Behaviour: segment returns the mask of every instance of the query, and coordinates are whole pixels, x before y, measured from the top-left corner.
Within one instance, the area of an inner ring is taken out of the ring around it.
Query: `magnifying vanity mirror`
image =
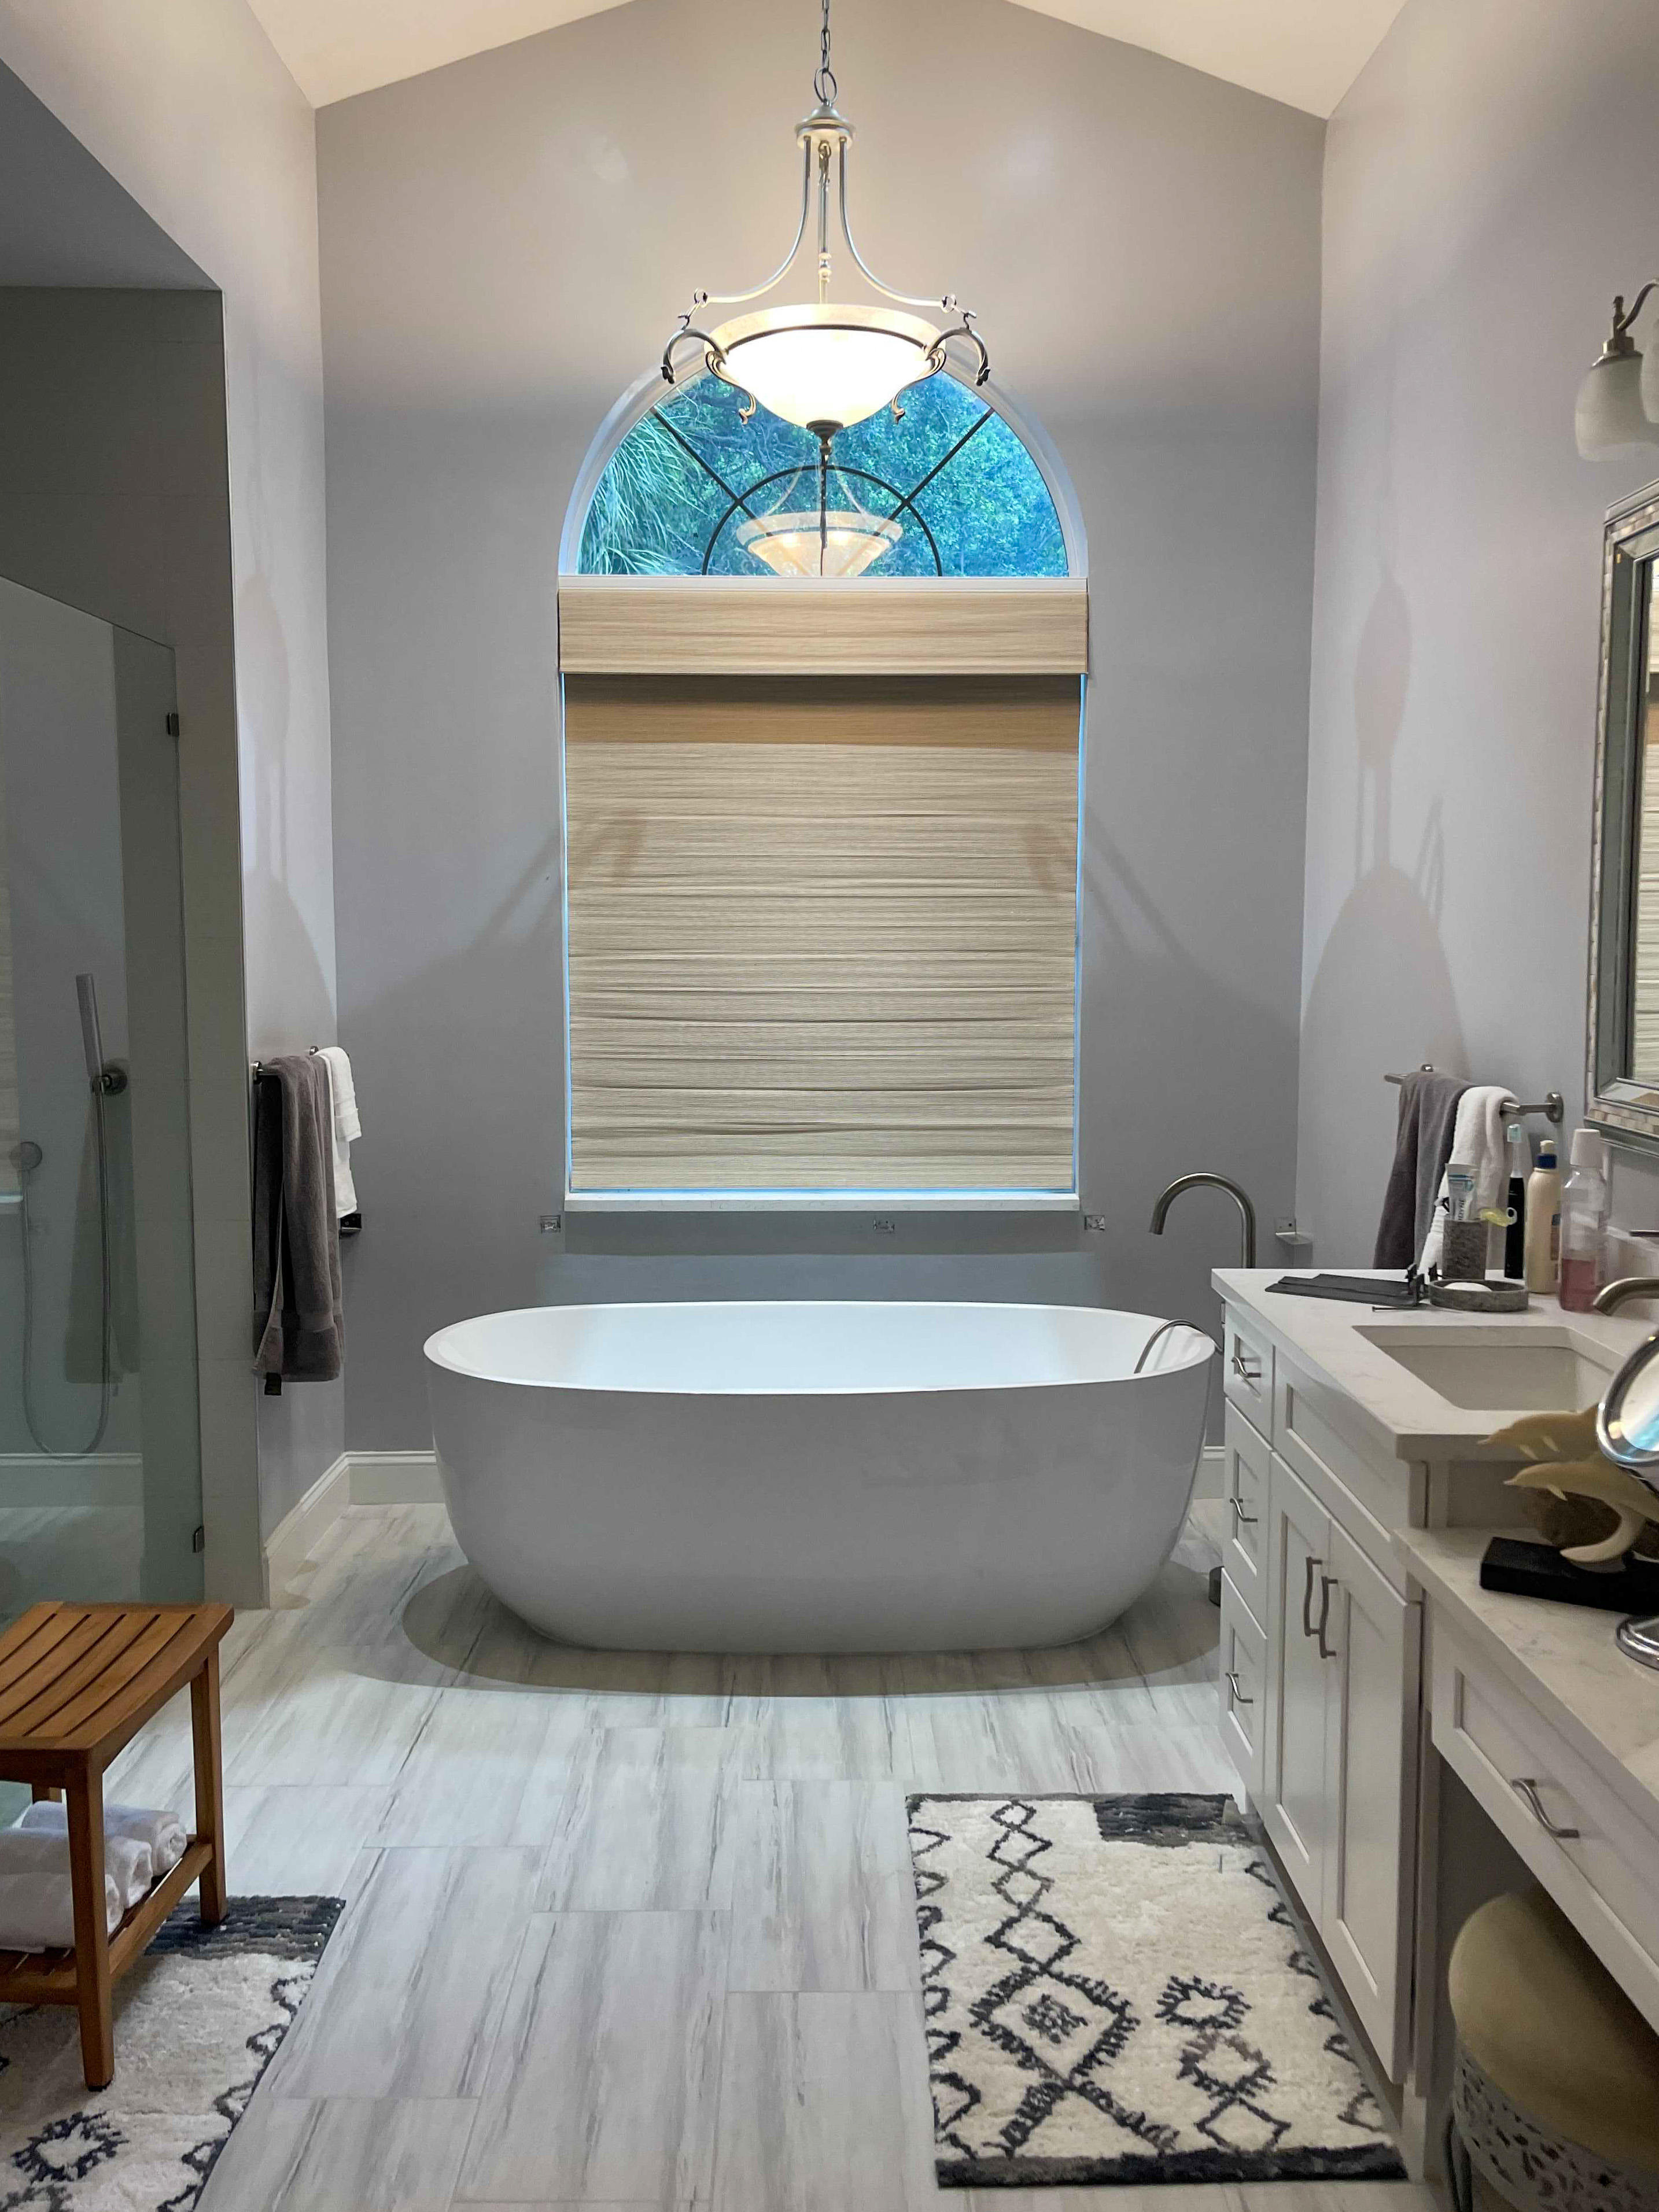
[[[1587,1081],[1587,1117],[1626,1140],[1659,1146],[1659,483],[1611,512],[1605,536]]]
[[[1659,1495],[1659,1334],[1650,1334],[1631,1353],[1610,1384],[1597,1412],[1597,1441],[1603,1453],[1637,1477],[1644,1486]],[[1659,1669],[1659,1616],[1624,1620],[1616,1634],[1620,1648],[1644,1666]]]

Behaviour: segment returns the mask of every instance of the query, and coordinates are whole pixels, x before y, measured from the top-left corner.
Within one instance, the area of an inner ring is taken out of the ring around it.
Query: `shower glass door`
[[[41,1598],[186,1600],[201,1596],[200,1468],[190,1189],[185,984],[173,665],[172,651],[0,578],[0,1622]]]

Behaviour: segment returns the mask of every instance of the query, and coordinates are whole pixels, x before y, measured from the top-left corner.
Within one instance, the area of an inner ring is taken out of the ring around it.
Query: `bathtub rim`
[[[592,1300],[505,1309],[447,1322],[424,1340],[422,1357],[431,1366],[464,1381],[517,1390],[537,1390],[604,1397],[679,1397],[693,1401],[939,1397],[953,1395],[1100,1389],[1133,1382],[1149,1382],[1185,1374],[1219,1356],[1218,1343],[1196,1323],[1118,1307],[1073,1304],[1054,1300],[927,1299],[690,1299]],[[441,1342],[461,1329],[526,1316],[588,1313],[665,1313],[684,1309],[717,1312],[769,1307],[890,1311],[893,1313],[955,1311],[1085,1314],[1145,1323],[1148,1339],[1172,1321],[1194,1340],[1190,1353],[1138,1375],[1132,1371],[1109,1376],[1085,1373],[1007,1380],[958,1379],[935,1386],[903,1382],[832,1387],[685,1389],[684,1385],[632,1379],[625,1384],[505,1375],[461,1364]]]

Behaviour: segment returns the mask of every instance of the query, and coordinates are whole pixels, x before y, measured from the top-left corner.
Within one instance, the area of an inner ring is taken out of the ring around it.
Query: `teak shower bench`
[[[85,2080],[91,2089],[106,2086],[113,2073],[112,1984],[139,1956],[190,1884],[199,1880],[200,1917],[211,1925],[226,1914],[217,1649],[234,1615],[228,1606],[41,1603],[27,1611],[0,1638],[0,1780],[28,1783],[35,1800],[66,1796],[75,1948],[33,1954],[0,1950],[0,2003],[74,2005],[78,2008]],[[105,1907],[103,1774],[136,1732],[188,1681],[191,1694],[197,1825],[181,1860],[109,1932]]]

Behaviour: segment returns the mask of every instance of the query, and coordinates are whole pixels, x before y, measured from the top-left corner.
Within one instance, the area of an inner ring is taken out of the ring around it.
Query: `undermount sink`
[[[1379,1350],[1454,1407],[1501,1414],[1533,1411],[1583,1410],[1600,1401],[1619,1364],[1589,1340],[1565,1328],[1505,1331],[1495,1327],[1455,1330],[1373,1327],[1358,1332]]]

